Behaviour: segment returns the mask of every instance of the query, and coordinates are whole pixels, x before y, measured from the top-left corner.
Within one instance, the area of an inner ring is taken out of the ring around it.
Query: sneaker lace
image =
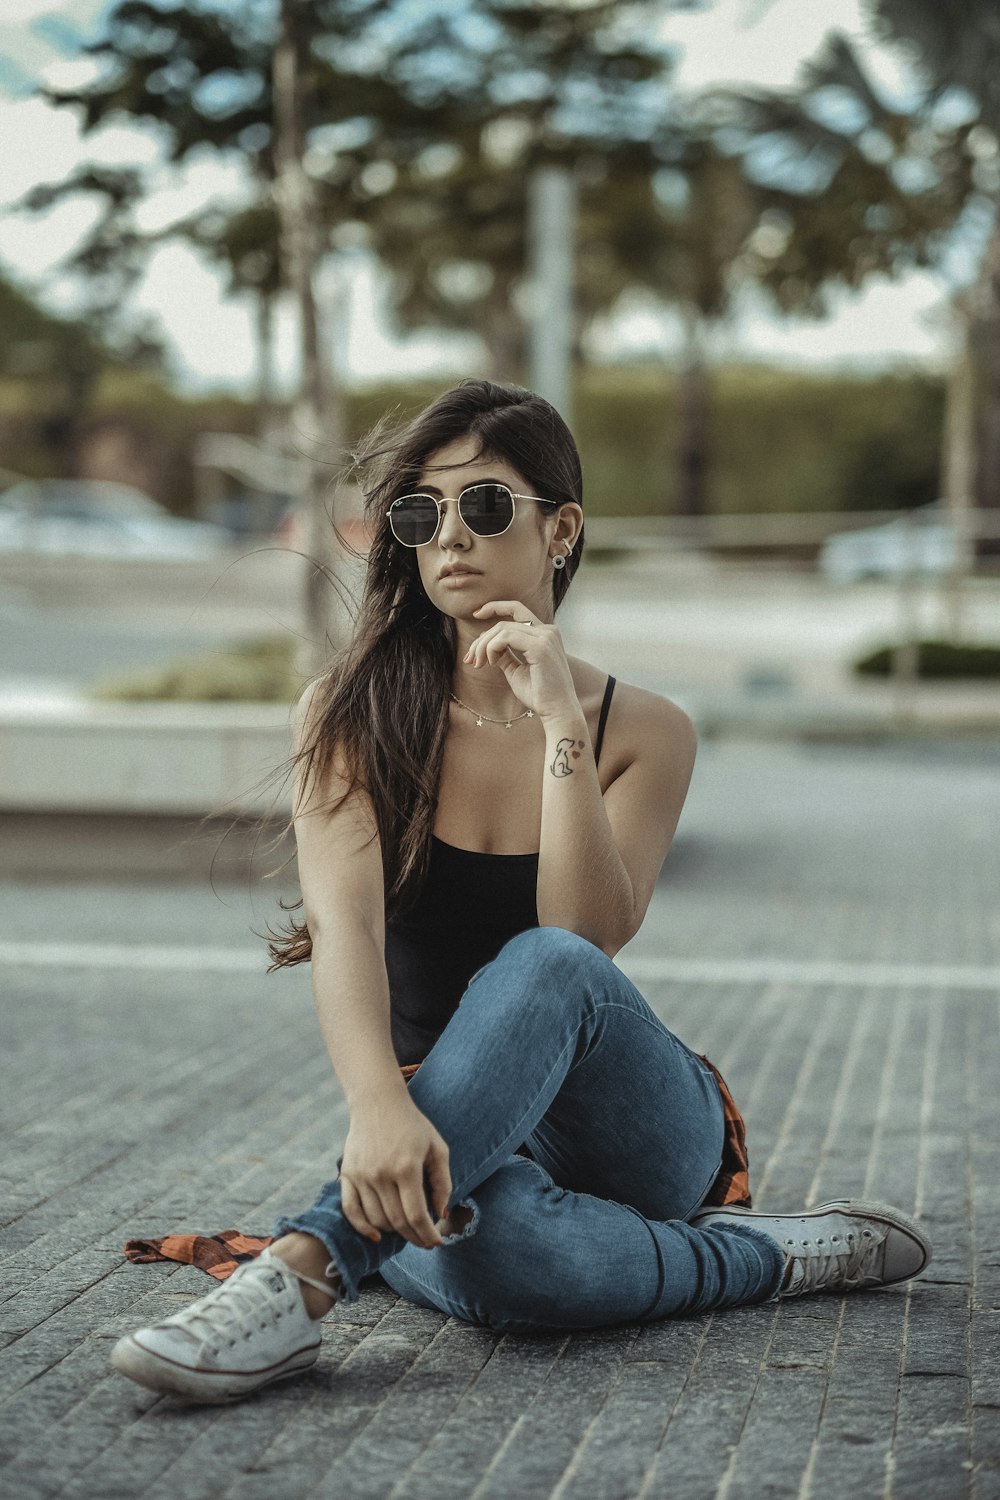
[[[797,1254],[794,1248],[790,1252],[796,1264],[797,1274],[793,1274],[789,1290],[803,1295],[833,1285],[847,1290],[881,1283],[882,1278],[874,1264],[885,1237],[877,1235],[867,1226],[856,1232],[852,1230],[843,1235],[831,1235],[829,1250],[817,1251],[814,1245],[828,1243],[822,1240],[800,1242],[806,1254]],[[846,1240],[847,1249],[832,1248]]]
[[[270,1286],[265,1276],[242,1274],[242,1267],[222,1286],[176,1316],[177,1325],[193,1336],[218,1346],[222,1342],[234,1345],[238,1337],[250,1338],[254,1332],[275,1324],[293,1304],[286,1286],[282,1292]]]

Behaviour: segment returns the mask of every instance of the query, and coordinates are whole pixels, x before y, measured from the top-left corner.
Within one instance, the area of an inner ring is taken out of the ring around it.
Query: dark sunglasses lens
[[[465,489],[460,498],[460,510],[462,517],[471,530],[478,536],[485,537],[501,534],[511,525],[514,513],[512,492],[505,486],[497,484],[482,484]]]
[[[438,507],[431,497],[418,495],[399,498],[390,509],[390,524],[394,535],[403,545],[414,546],[425,544],[433,538],[438,524]]]

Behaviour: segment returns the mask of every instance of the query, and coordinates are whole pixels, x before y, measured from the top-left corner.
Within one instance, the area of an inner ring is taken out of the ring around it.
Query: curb
[[[23,701],[0,709],[0,807],[12,811],[236,816],[270,812],[285,818],[291,811],[290,779],[276,773],[292,752],[292,704],[111,704],[67,701],[42,704]]]
[[[284,765],[292,751],[292,705],[261,703],[97,703],[67,698],[45,700],[28,696],[0,708],[0,809],[19,812],[127,814],[235,817],[267,813],[286,819],[292,810],[291,782]],[[1000,747],[1000,703],[924,701],[903,715],[888,697],[863,701],[784,695],[703,694],[674,691],[671,695],[691,717],[699,737],[840,743],[960,740]]]

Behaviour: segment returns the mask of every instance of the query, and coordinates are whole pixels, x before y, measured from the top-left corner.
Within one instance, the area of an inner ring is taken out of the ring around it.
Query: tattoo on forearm
[[[584,748],[584,740],[578,741],[570,737],[563,737],[557,742],[555,757],[549,769],[552,774],[557,777],[565,777],[573,774],[573,767],[569,764],[570,758],[578,759]]]

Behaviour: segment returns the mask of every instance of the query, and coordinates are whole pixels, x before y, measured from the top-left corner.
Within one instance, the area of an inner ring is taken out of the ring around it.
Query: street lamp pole
[[[529,184],[528,209],[529,280],[531,292],[530,325],[530,377],[533,390],[550,401],[571,426],[571,387],[573,324],[575,184],[570,169],[544,165],[535,169]]]

